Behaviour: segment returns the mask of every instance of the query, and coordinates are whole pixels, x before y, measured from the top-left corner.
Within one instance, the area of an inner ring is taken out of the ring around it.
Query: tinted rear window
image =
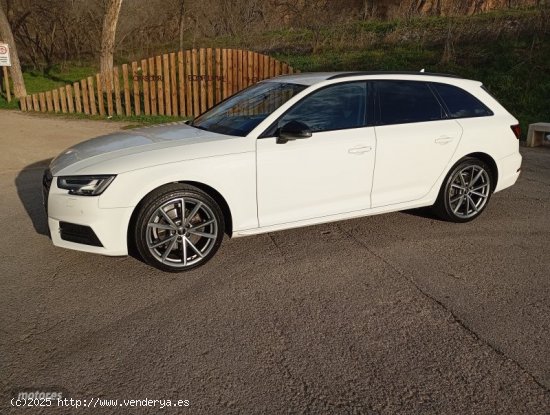
[[[427,83],[415,81],[375,81],[379,106],[379,120],[381,125],[399,124],[421,122],[439,120],[446,118],[445,112]]]
[[[480,117],[493,115],[492,111],[487,108],[484,104],[472,95],[458,87],[450,85],[434,83],[432,85],[435,89],[447,107],[450,118],[459,118]]]

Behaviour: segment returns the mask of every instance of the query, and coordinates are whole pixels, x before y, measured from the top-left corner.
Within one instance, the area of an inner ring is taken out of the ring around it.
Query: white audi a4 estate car
[[[260,82],[229,98],[189,123],[178,123],[115,133],[81,143],[65,151],[52,161],[43,178],[43,190],[52,242],[56,246],[107,255],[123,255],[136,251],[148,264],[166,271],[185,271],[206,263],[217,251],[225,234],[238,237],[431,205],[440,217],[453,222],[468,222],[483,213],[492,194],[514,185],[520,173],[519,123],[478,82],[450,76],[422,73],[314,73],[283,76]]]

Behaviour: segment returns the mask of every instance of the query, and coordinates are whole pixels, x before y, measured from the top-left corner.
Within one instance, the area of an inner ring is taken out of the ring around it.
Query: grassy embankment
[[[358,21],[332,27],[314,27],[309,29],[268,31],[251,38],[227,38],[207,39],[197,42],[198,46],[249,48],[270,54],[303,71],[362,70],[410,70],[417,71],[423,68],[427,71],[449,73],[482,81],[501,102],[521,121],[524,131],[529,123],[540,121],[550,121],[550,34],[548,13],[540,10],[523,10],[499,11],[480,15],[448,18],[442,17],[429,17],[389,21]],[[35,72],[25,72],[28,91],[32,93],[45,90],[81,79],[96,72],[94,66],[71,65],[68,70],[53,70],[47,77]],[[128,120],[143,122],[163,122],[175,118],[161,117],[133,117]],[[160,45],[159,52],[176,50],[175,45]],[[0,109],[7,104],[0,97]]]

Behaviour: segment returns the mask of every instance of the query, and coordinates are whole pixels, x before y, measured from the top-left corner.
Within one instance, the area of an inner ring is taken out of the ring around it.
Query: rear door
[[[455,120],[449,119],[438,98],[428,83],[421,81],[381,80],[372,82],[375,91],[377,116],[375,130],[377,144],[376,161],[372,193],[372,208],[418,200],[427,195],[439,178],[443,174],[457,147],[462,134],[462,128]]]

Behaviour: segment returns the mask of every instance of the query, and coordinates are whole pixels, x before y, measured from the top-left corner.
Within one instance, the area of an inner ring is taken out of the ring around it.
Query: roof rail
[[[354,72],[347,72],[336,74],[326,79],[329,80],[338,79],[340,78],[356,76],[375,75],[412,75],[431,76],[435,76],[453,78],[457,78],[462,79],[462,77],[456,75],[450,74],[433,73],[427,72],[405,71],[356,71]]]

